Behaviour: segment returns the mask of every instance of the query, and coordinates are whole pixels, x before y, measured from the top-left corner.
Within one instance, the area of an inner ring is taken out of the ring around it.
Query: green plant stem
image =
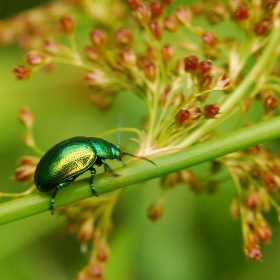
[[[271,57],[273,57],[275,51],[280,39],[280,23],[277,19],[274,30],[270,34],[268,43],[263,52],[252,69],[243,81],[229,97],[221,104],[220,109],[221,114],[217,115],[215,119],[208,120],[200,127],[191,134],[186,140],[181,143],[182,146],[187,147],[192,145],[198,141],[205,135],[212,130],[223,117],[227,115],[227,113],[231,111],[247,92],[249,89],[257,80],[268,64],[271,64]]]
[[[137,160],[121,168],[115,170],[120,176],[116,178],[107,173],[103,173],[99,175],[95,176],[95,185],[100,195],[137,183],[166,175],[222,156],[260,143],[280,137],[280,116],[272,119],[222,135],[184,150],[166,155],[159,155],[149,158],[157,164],[157,167],[145,161]],[[47,195],[37,193],[21,198],[0,204],[0,225],[4,224],[47,211],[49,211],[50,198],[51,194]],[[72,185],[60,190],[57,197],[56,202],[57,207],[69,204],[87,198],[92,197],[88,179],[76,180]]]

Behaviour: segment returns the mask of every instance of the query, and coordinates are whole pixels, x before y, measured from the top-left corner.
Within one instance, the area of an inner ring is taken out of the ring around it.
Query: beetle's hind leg
[[[90,170],[91,174],[90,181],[90,186],[92,191],[94,195],[98,197],[98,193],[96,189],[93,180],[94,182],[94,176],[96,173],[96,172],[95,168],[91,167]]]
[[[50,208],[52,216],[54,214],[55,206],[55,198],[57,193],[59,189],[59,187],[58,185],[55,189],[55,190],[51,198],[50,203]]]

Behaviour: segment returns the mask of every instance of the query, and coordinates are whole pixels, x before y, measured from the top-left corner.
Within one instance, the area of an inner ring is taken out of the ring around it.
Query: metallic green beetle
[[[125,165],[122,159],[122,155],[128,155],[146,160],[156,165],[153,161],[143,157],[139,157],[126,152],[123,152],[113,144],[99,138],[78,136],[62,141],[54,146],[42,157],[35,170],[34,181],[37,188],[40,192],[45,193],[54,189],[54,191],[50,203],[50,209],[53,215],[55,207],[55,197],[59,189],[67,186],[73,182],[78,176],[88,170],[91,172],[90,183],[90,187],[94,195],[99,196],[93,182],[96,171],[93,164],[100,166],[104,164],[105,171],[114,172],[112,170],[105,160],[108,159],[117,159]],[[115,173],[113,173],[114,176],[119,176]]]

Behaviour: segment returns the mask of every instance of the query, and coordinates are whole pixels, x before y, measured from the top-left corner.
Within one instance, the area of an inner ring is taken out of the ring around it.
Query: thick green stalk
[[[279,116],[272,119],[226,134],[196,145],[182,151],[166,155],[159,155],[151,158],[158,166],[151,165],[149,162],[138,160],[116,170],[120,176],[116,178],[108,174],[102,174],[95,176],[95,181],[96,187],[100,195],[113,191],[126,186],[163,176],[176,171],[196,165],[251,146],[260,143],[280,137],[280,118]],[[13,200],[0,204],[0,225],[14,221],[37,214],[42,212],[49,211],[50,195],[46,195],[37,193],[26,197]],[[56,202],[57,207],[68,204],[91,197],[92,195],[89,185],[88,179],[84,179],[75,181],[72,185],[60,190],[57,197]]]

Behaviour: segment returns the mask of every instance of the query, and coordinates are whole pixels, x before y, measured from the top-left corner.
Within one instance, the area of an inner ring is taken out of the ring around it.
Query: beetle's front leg
[[[98,193],[93,182],[94,178],[94,176],[96,173],[95,167],[94,169],[93,166],[90,170],[91,174],[90,181],[90,186],[92,191],[94,195],[98,197]]]
[[[112,173],[114,177],[118,177],[120,175],[116,173],[115,173],[111,167],[109,166],[105,160],[106,159],[101,159],[101,160],[105,167],[105,172],[107,168],[109,171],[110,172]]]

